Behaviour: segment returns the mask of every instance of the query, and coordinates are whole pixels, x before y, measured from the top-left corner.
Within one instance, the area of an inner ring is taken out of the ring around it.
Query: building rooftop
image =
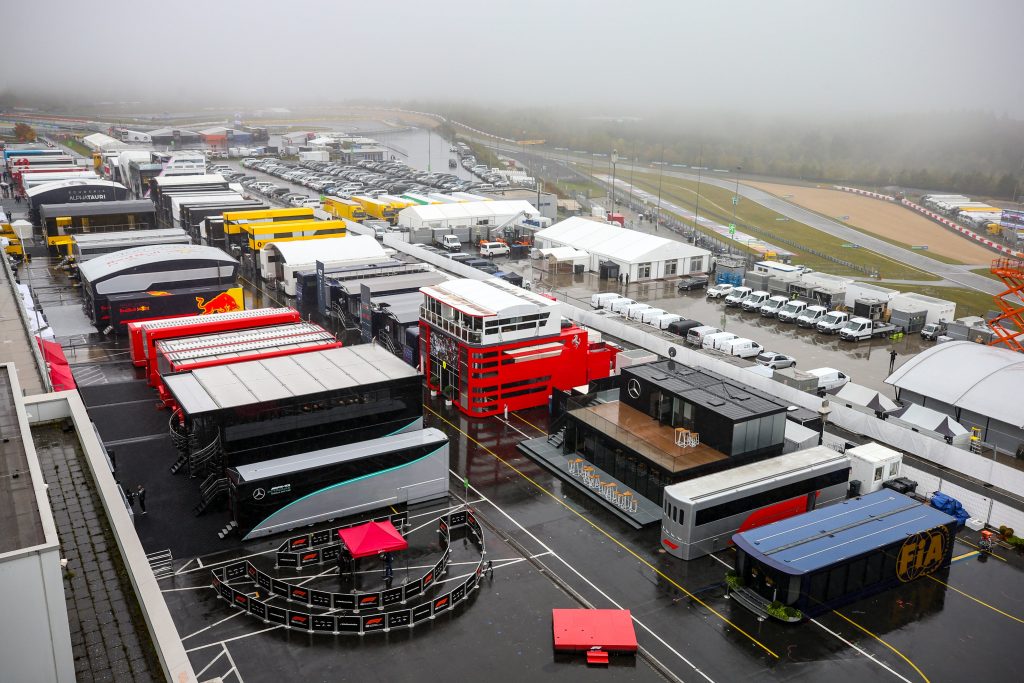
[[[949,515],[889,489],[882,490],[737,534],[733,538],[734,543],[753,557],[789,574],[803,574],[902,540],[953,521]]]
[[[424,294],[463,312],[475,317],[503,316],[536,313],[540,310],[549,310],[558,306],[557,302],[497,278],[484,280],[456,279],[420,289]]]
[[[633,263],[704,256],[710,255],[709,251],[683,242],[637,231],[624,229],[618,226],[580,217],[572,217],[536,233],[535,238],[583,250],[589,253],[619,261]]]
[[[322,394],[326,392],[418,376],[417,371],[397,357],[376,345],[355,346],[198,369],[192,372],[166,377],[165,384],[186,414],[193,415],[288,398]]]

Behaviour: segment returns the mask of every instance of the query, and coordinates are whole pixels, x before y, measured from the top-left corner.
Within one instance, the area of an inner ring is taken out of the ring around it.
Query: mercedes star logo
[[[262,488],[258,488],[254,490],[252,495],[253,499],[258,501],[263,499],[266,494],[265,490]]]
[[[634,398],[639,398],[641,392],[641,388],[638,380],[634,378],[629,380],[627,384],[627,391],[630,396]]]

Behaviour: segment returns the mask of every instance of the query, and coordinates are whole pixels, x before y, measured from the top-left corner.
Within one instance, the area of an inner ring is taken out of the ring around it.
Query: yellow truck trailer
[[[355,195],[351,198],[360,204],[368,215],[376,219],[389,221],[393,225],[397,224],[397,216],[398,210],[389,202],[369,197],[359,195]]]
[[[241,224],[242,249],[248,253],[257,254],[267,242],[273,241],[278,242],[343,237],[347,234],[344,220],[307,220],[290,222],[271,222]]]
[[[333,196],[325,196],[321,207],[335,218],[351,220],[357,222],[363,222],[368,216],[361,204],[355,201]]]

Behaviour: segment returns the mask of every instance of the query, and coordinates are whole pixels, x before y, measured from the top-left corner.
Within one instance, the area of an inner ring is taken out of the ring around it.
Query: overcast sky
[[[286,106],[328,98],[447,99],[484,104],[600,105],[603,113],[642,113],[645,105],[746,111],[836,113],[932,111],[982,109],[1024,119],[1021,38],[1024,4],[1021,0],[694,0],[562,2],[558,0],[323,1],[217,0],[162,2],[111,0],[34,0],[2,4],[4,59],[0,72],[0,89],[87,100],[140,99],[188,108],[216,102]],[[56,35],[51,44],[42,35]]]

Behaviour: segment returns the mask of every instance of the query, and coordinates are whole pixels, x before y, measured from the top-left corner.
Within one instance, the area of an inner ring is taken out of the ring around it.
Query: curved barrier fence
[[[342,525],[290,538],[283,542],[276,552],[276,568],[284,567],[301,569],[306,566],[336,561],[340,552],[339,530],[360,525],[370,521],[380,522],[389,520],[399,531],[409,522],[406,512],[373,518],[347,525]]]
[[[243,560],[212,570],[212,585],[221,597],[233,606],[269,623],[311,633],[343,634],[348,633],[362,635],[369,632],[387,632],[394,628],[409,628],[450,610],[463,601],[477,588],[484,569],[485,548],[482,530],[472,511],[462,510],[442,517],[437,524],[443,547],[441,558],[419,578],[391,588],[365,593],[337,593],[315,590],[277,579],[259,569],[248,560]],[[470,576],[447,593],[405,608],[387,609],[408,603],[409,599],[423,596],[447,569],[451,554],[451,529],[466,527],[473,536],[480,553],[479,559]],[[333,545],[297,553],[302,556],[316,553],[317,559],[305,560],[306,565],[337,559],[340,545]],[[231,582],[243,582],[255,585],[271,594],[265,599],[257,599],[248,592],[235,588]],[[291,603],[320,608],[329,612],[317,613],[270,603],[277,598],[283,598]],[[308,535],[328,534],[337,537],[336,528]],[[361,614],[362,610],[375,610],[370,614]]]

